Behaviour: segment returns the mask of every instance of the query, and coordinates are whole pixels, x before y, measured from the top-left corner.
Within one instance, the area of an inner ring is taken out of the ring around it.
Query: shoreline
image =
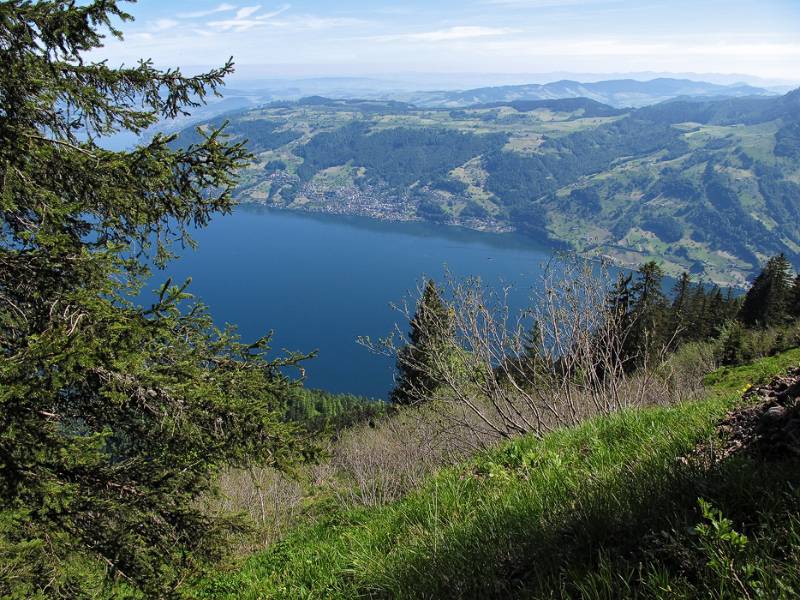
[[[328,210],[313,206],[290,206],[270,204],[249,199],[239,201],[238,207],[253,210],[273,211],[304,217],[335,220],[340,223],[349,223],[359,227],[373,228],[377,226],[404,225],[417,228],[413,233],[423,233],[457,238],[466,242],[466,236],[470,236],[470,241],[476,241],[505,249],[530,249],[554,252],[569,250],[564,242],[544,237],[527,235],[509,227],[483,227],[464,223],[436,222],[411,215],[391,215],[381,212],[342,210]]]
[[[364,205],[361,210],[353,210],[353,206],[339,209],[335,204],[325,207],[315,204],[285,205],[269,204],[251,198],[240,200],[238,206],[310,217],[330,218],[339,221],[349,221],[359,226],[368,226],[378,224],[406,224],[429,228],[441,235],[475,234],[487,237],[482,241],[501,248],[533,248],[553,253],[566,252],[596,262],[604,260],[616,268],[635,271],[651,257],[643,256],[641,260],[633,262],[609,252],[611,247],[595,247],[588,251],[581,252],[565,241],[552,238],[548,236],[536,236],[523,233],[509,225],[489,224],[479,221],[471,223],[436,222],[397,211],[388,212]],[[718,285],[722,288],[730,287],[736,290],[746,290],[746,283],[737,277],[727,280],[716,279],[706,275],[705,281]],[[681,269],[665,269],[666,278],[675,279],[680,275]],[[665,263],[663,258],[653,257],[657,262]],[[637,252],[631,248],[628,252]],[[688,266],[684,270],[689,271]]]

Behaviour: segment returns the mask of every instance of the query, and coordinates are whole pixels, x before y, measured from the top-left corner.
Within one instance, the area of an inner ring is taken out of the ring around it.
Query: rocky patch
[[[800,457],[800,368],[793,368],[785,375],[774,378],[769,384],[761,386],[753,386],[745,392],[744,399],[749,403],[747,407],[731,411],[717,426],[714,441],[707,442],[698,447],[693,454],[694,460],[713,464],[737,453],[743,452],[769,460],[777,460]]]

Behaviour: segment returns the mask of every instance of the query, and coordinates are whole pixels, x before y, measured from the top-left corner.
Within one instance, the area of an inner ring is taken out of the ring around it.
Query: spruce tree
[[[633,294],[632,289],[633,274],[620,272],[607,300],[608,309],[614,316],[619,334],[623,340],[622,347],[614,352],[620,354],[615,357],[620,360],[626,370],[633,370],[635,366],[636,351],[629,339],[633,318],[631,307]]]
[[[723,365],[739,365],[750,358],[748,346],[748,340],[744,328],[740,322],[735,320],[730,320],[722,328],[719,338],[720,350],[720,359]]]
[[[390,401],[395,404],[402,405],[414,404],[427,400],[439,383],[436,373],[435,356],[442,358],[447,349],[453,328],[450,312],[433,280],[427,279],[415,313],[410,322],[409,342],[398,352],[396,385],[390,396]]]
[[[769,259],[767,263],[755,280],[745,297],[738,317],[747,327],[768,327],[785,323],[789,319],[790,297],[792,285],[792,273],[791,264],[782,253]]]
[[[725,298],[720,287],[715,285],[712,289],[709,294],[707,313],[707,325],[709,337],[714,337],[718,336],[722,328],[728,319],[728,311]]]
[[[130,19],[116,0],[82,2],[13,0],[0,3],[0,220],[0,597],[96,597],[104,582],[123,582],[128,590],[150,598],[174,595],[181,581],[218,557],[233,520],[201,511],[200,498],[214,490],[215,475],[227,465],[285,465],[303,449],[279,416],[291,384],[281,372],[298,358],[267,359],[268,338],[242,345],[232,330],[217,330],[205,310],[188,296],[185,285],[165,284],[148,307],[133,303],[149,273],[147,264],[169,260],[172,243],[191,243],[189,228],[205,225],[213,214],[232,210],[233,174],[250,159],[242,144],[228,142],[219,130],[208,131],[190,148],[175,148],[170,136],[157,135],[130,152],[103,150],[97,140],[123,130],[139,135],[162,118],[177,117],[217,89],[233,64],[190,78],[176,70],[160,71],[147,61],[123,69],[88,61],[86,54],[103,43],[103,30],[121,38],[113,23]]]
[[[695,286],[693,293],[691,295],[689,310],[691,315],[690,324],[691,322],[689,339],[692,341],[700,341],[708,338],[710,331],[708,325],[707,315],[708,307],[708,299],[704,283],[700,280]]]
[[[626,274],[620,273],[617,278],[617,281],[611,293],[611,297],[609,302],[612,309],[616,314],[621,316],[629,313],[632,299],[632,287],[633,273]]]
[[[547,353],[544,347],[543,334],[542,328],[538,321],[535,321],[529,330],[523,335],[522,344],[523,358],[528,365],[534,369],[541,364]]]
[[[677,336],[681,340],[687,339],[691,334],[691,318],[690,309],[691,278],[688,273],[683,272],[673,287],[673,300],[671,305],[670,316],[671,325],[670,328],[672,334]]]
[[[735,295],[733,288],[729,286],[726,291],[725,298],[726,320],[734,319],[738,314],[741,307],[742,298]]]
[[[541,385],[541,380],[551,374],[554,366],[550,352],[547,351],[543,331],[539,322],[535,321],[527,332],[523,336],[520,356],[515,361],[516,367],[513,372],[520,376],[522,381],[530,385]]]
[[[790,316],[795,319],[800,319],[800,274],[796,274],[790,294],[790,299],[788,311]]]
[[[672,335],[668,332],[669,324],[669,304],[663,292],[663,271],[653,260],[642,265],[637,274],[637,278],[631,289],[631,312],[632,318],[631,329],[626,341],[629,348],[627,352],[629,356],[634,357],[636,366],[641,366],[648,360],[666,343],[670,341]]]

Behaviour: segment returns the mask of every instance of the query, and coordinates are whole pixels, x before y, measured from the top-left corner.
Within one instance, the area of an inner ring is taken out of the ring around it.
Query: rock
[[[778,394],[778,397],[782,399],[793,399],[800,396],[800,382],[798,382],[786,388]]]
[[[699,461],[698,464],[715,464],[734,454],[745,453],[768,460],[785,460],[792,457],[800,457],[800,367],[789,370],[788,376],[774,377],[768,385],[751,386],[744,394],[749,404],[731,411],[716,427],[717,443],[705,443],[698,445],[689,460]]]
[[[769,425],[774,424],[778,422],[784,418],[787,412],[786,408],[782,406],[773,406],[764,412],[761,417],[761,423],[764,425]]]

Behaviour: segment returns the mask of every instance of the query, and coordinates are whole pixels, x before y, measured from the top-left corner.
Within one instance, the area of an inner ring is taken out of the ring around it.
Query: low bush
[[[210,513],[229,514],[238,514],[246,517],[246,524],[251,525],[232,537],[233,546],[242,554],[262,550],[281,537],[289,530],[297,525],[302,511],[305,491],[301,481],[275,469],[267,468],[231,469],[221,474],[218,479],[219,493],[204,499],[205,509]]]

